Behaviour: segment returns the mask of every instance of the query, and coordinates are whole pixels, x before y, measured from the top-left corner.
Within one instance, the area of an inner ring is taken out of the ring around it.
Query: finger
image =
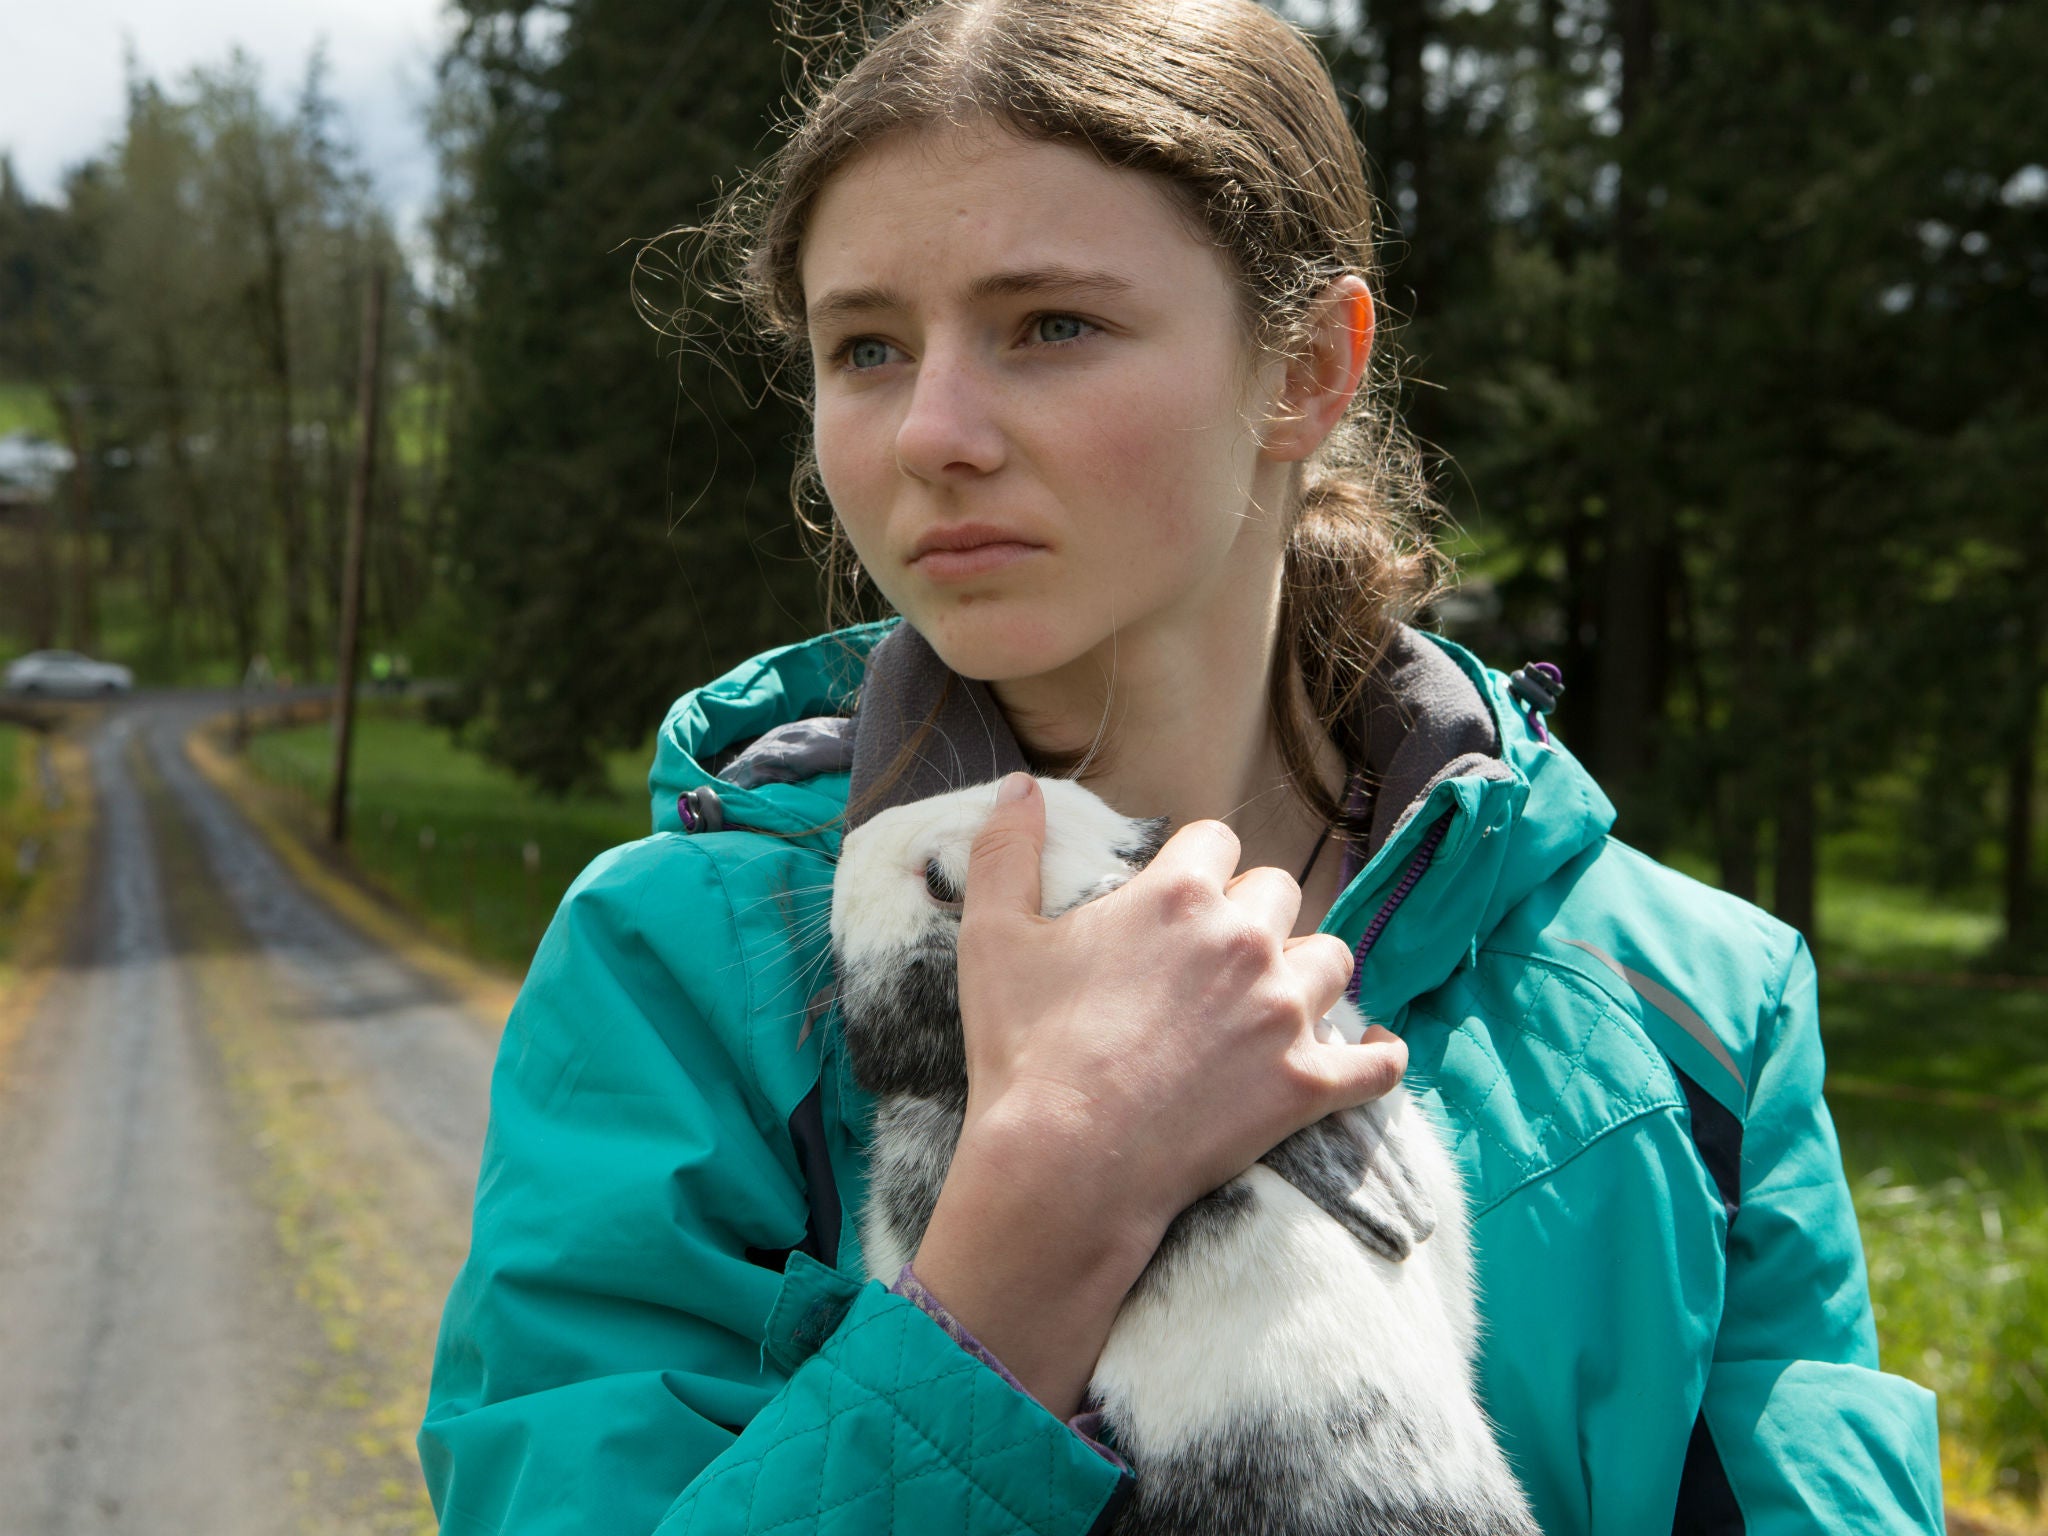
[[[1354,963],[1351,950],[1345,942],[1331,934],[1317,933],[1287,940],[1283,948],[1283,955],[1312,1011],[1319,1017],[1329,1011],[1343,995],[1350,979]]]
[[[1291,933],[1301,908],[1302,893],[1298,884],[1282,870],[1266,865],[1241,872],[1224,886],[1225,897],[1237,904],[1259,926],[1284,937]]]
[[[1021,772],[1008,775],[997,787],[993,807],[971,847],[963,898],[962,925],[1006,914],[1041,914],[1041,860],[1045,834],[1045,804],[1041,788],[1031,776]]]
[[[1177,830],[1135,880],[1156,884],[1192,878],[1219,892],[1236,871],[1241,849],[1237,835],[1224,823],[1213,820],[1194,821]]]
[[[1371,1026],[1358,1044],[1315,1045],[1315,1058],[1324,1077],[1326,1098],[1323,1114],[1358,1106],[1381,1098],[1400,1084],[1409,1058],[1405,1042],[1380,1026]]]

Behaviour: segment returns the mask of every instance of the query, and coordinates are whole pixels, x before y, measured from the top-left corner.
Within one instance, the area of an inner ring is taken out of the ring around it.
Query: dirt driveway
[[[185,759],[183,735],[222,700],[189,694],[139,697],[106,713],[89,741],[98,816],[91,883],[68,963],[0,1069],[0,1529],[13,1536],[132,1531],[157,1536],[432,1530],[412,1448],[440,1304],[464,1251],[495,1042],[493,1027],[333,917],[287,874],[241,816]]]

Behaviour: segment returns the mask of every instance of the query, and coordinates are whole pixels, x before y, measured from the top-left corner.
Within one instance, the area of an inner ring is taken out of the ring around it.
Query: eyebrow
[[[966,291],[970,300],[1053,292],[1111,298],[1131,292],[1135,285],[1130,279],[1112,272],[1056,265],[988,274],[972,282]],[[854,316],[907,307],[896,293],[879,286],[867,285],[829,292],[807,308],[807,320],[813,324],[828,324]]]

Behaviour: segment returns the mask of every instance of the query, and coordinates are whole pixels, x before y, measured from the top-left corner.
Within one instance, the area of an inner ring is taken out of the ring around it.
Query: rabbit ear
[[[1406,1153],[1401,1136],[1380,1134],[1375,1145],[1366,1153],[1360,1179],[1347,1200],[1357,1219],[1346,1223],[1367,1245],[1394,1262],[1405,1261],[1417,1244],[1426,1241],[1435,1231],[1437,1220],[1435,1204]]]
[[[1385,1100],[1362,1108],[1346,1111],[1309,1126],[1269,1152],[1262,1162],[1308,1197],[1368,1248],[1394,1263],[1402,1262],[1436,1230],[1435,1202],[1404,1149],[1401,1135]]]

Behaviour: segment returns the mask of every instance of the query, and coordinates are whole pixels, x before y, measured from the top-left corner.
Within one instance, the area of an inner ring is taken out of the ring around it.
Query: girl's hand
[[[963,1142],[983,1132],[1017,1137],[1095,1167],[1132,1200],[1131,1218],[1160,1228],[1196,1199],[1236,1176],[1291,1133],[1335,1111],[1377,1098],[1396,1086],[1406,1065],[1406,1046],[1382,1028],[1357,1045],[1320,1039],[1317,1024],[1341,996],[1353,966],[1348,946],[1331,935],[1289,937],[1300,909],[1301,890],[1284,871],[1264,867],[1237,874],[1239,840],[1221,821],[1195,822],[1179,830],[1147,867],[1121,888],[1053,921],[1039,916],[1044,800],[1033,780],[1016,774],[1003,787],[1025,793],[1000,800],[972,850],[959,938],[959,977],[970,1092]]]
[[[1382,1028],[1355,1045],[1318,1038],[1317,1024],[1342,993],[1352,966],[1347,946],[1330,935],[1289,938],[1302,898],[1292,878],[1273,868],[1234,873],[1240,844],[1221,822],[1185,826],[1130,883],[1053,921],[1039,916],[1044,800],[1033,780],[1013,774],[972,850],[959,939],[959,980],[970,1094],[960,1143],[914,1267],[925,1282],[1046,1405],[1066,1414],[1078,1403],[1115,1313],[1174,1216],[1308,1123],[1389,1092],[1405,1070],[1406,1046]]]

